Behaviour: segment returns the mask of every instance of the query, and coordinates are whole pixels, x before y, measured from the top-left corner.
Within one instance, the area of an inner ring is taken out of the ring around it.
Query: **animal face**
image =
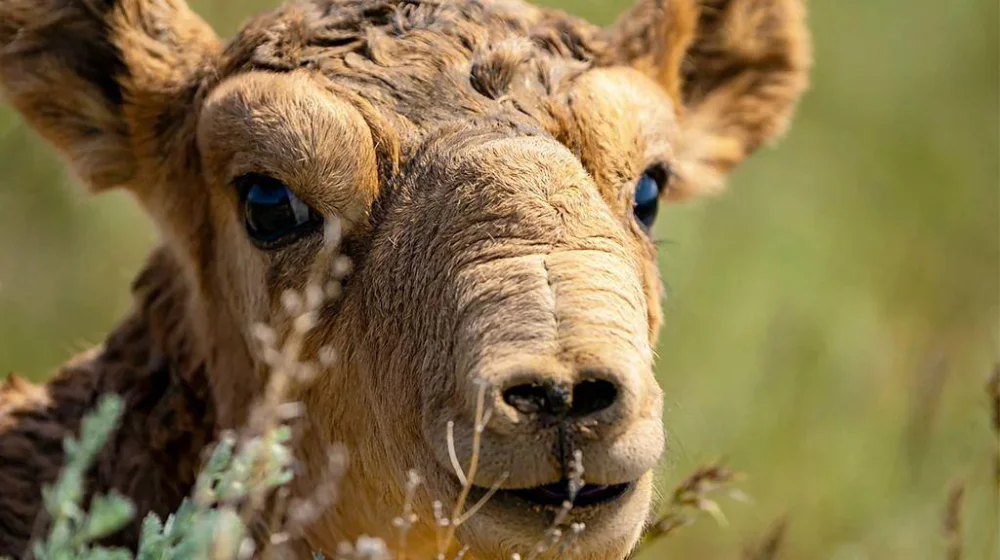
[[[0,54],[0,79],[8,97],[96,189],[121,185],[131,189],[159,226],[192,294],[188,321],[202,343],[221,427],[238,427],[265,384],[268,368],[253,339],[254,326],[263,323],[284,334],[293,329],[284,294],[331,286],[333,268],[347,269],[324,244],[335,223],[352,269],[333,283],[340,297],[318,308],[305,347],[308,354],[335,347],[339,355],[297,397],[307,404],[306,433],[298,449],[306,464],[301,490],[315,483],[322,451],[333,442],[346,442],[353,459],[338,502],[306,530],[310,546],[329,550],[361,534],[388,536],[405,499],[401,484],[410,468],[420,470],[427,484],[415,503],[423,519],[432,520],[432,499],[448,504],[463,498],[461,477],[452,464],[476,462],[472,497],[500,489],[486,507],[459,528],[458,537],[478,557],[506,557],[531,550],[567,499],[577,506],[563,521],[588,525],[574,542],[580,558],[624,557],[638,540],[652,500],[652,472],[663,451],[662,394],[652,374],[653,348],[661,322],[660,279],[650,230],[659,204],[713,188],[729,169],[781,130],[804,83],[807,57],[800,5],[792,0],[643,1],[609,30],[515,1],[476,2],[316,1],[292,5],[254,20],[226,47],[178,0],[117,0],[88,10],[68,0],[0,3]],[[413,547],[435,551],[432,521],[414,530]],[[582,467],[583,488],[568,483]]]

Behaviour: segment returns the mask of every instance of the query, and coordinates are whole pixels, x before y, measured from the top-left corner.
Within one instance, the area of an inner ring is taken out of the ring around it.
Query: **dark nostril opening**
[[[566,416],[581,417],[602,411],[613,405],[618,397],[618,388],[615,383],[600,379],[590,379],[578,383],[572,387],[550,383],[523,383],[509,387],[502,393],[503,401],[523,414],[538,414],[562,418]]]
[[[572,412],[574,416],[583,416],[595,413],[610,407],[616,400],[618,396],[618,390],[615,384],[606,380],[594,379],[579,382],[573,389]]]
[[[507,388],[503,394],[503,398],[506,403],[521,412],[527,414],[542,414],[552,416],[562,416],[569,412],[570,395],[568,388],[550,384],[526,383]]]
[[[506,389],[503,394],[503,399],[506,403],[522,413],[529,414],[540,412],[548,408],[548,402],[547,391],[542,385],[534,384],[521,384]]]

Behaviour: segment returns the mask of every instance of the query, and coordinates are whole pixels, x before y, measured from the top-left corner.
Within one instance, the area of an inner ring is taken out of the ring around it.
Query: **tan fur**
[[[67,367],[44,388],[11,377],[0,389],[0,554],[21,555],[38,524],[40,485],[55,478],[62,455],[59,442],[103,392],[120,392],[128,405],[124,425],[91,475],[91,490],[118,488],[135,499],[140,512],[170,512],[190,488],[203,446],[221,429],[241,426],[268,373],[250,336],[253,324],[265,322],[286,333],[290,324],[279,303],[284,290],[301,290],[320,250],[318,234],[276,251],[260,251],[247,238],[233,181],[247,172],[278,178],[321,215],[345,222],[344,251],[355,263],[340,300],[320,312],[306,350],[335,346],[341,358],[298,395],[308,409],[297,450],[304,467],[294,489],[304,495],[316,486],[327,445],[344,441],[352,460],[337,502],[305,530],[303,546],[333,552],[338,542],[365,534],[392,538],[391,520],[402,508],[404,473],[417,467],[428,481],[416,504],[421,520],[409,540],[418,554],[434,551],[431,499],[452,502],[460,489],[445,447],[446,422],[455,420],[457,454],[468,460],[477,383],[490,385],[491,414],[475,484],[486,487],[507,473],[504,489],[553,483],[563,476],[565,446],[582,451],[588,484],[636,483],[628,496],[573,515],[589,525],[579,542],[579,558],[623,558],[636,543],[652,503],[652,472],[663,449],[662,394],[652,375],[653,349],[662,317],[655,247],[632,217],[633,184],[649,165],[667,165],[676,175],[665,199],[712,189],[733,166],[783,130],[806,81],[808,46],[799,0],[644,0],[609,30],[516,0],[424,2],[325,0],[297,3],[252,20],[226,47],[180,0],[0,0],[0,86],[5,96],[95,190],[121,185],[132,191],[162,232],[163,241],[136,282],[136,309],[99,350]],[[457,534],[477,558],[504,558],[532,547],[552,518],[502,493]],[[615,404],[598,412],[548,425],[504,402],[502,388],[521,381],[542,381],[564,389],[589,378],[617,385]],[[119,541],[135,545],[135,525]]]

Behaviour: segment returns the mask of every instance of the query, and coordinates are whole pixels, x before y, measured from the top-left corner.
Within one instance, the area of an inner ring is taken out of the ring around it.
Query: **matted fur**
[[[329,551],[341,540],[368,534],[389,537],[403,500],[401,482],[410,467],[424,472],[429,490],[415,506],[427,521],[432,497],[451,501],[459,489],[443,442],[446,421],[455,420],[457,453],[468,458],[477,382],[490,384],[493,409],[476,483],[486,487],[506,473],[505,489],[552,483],[562,475],[565,444],[583,450],[587,482],[606,484],[634,481],[633,491],[614,504],[577,511],[575,519],[593,522],[579,542],[581,558],[624,557],[636,543],[652,502],[652,470],[662,450],[661,393],[652,376],[653,349],[662,316],[655,247],[630,215],[633,184],[648,165],[669,165],[675,176],[664,199],[713,190],[730,169],[784,129],[805,83],[810,54],[800,0],[643,0],[607,30],[560,12],[514,1],[322,0],[298,2],[251,20],[227,46],[180,0],[0,0],[0,90],[94,190],[122,186],[134,193],[164,238],[135,283],[135,310],[101,347],[74,362],[42,388],[13,377],[0,386],[0,554],[21,555],[38,523],[42,484],[55,479],[62,456],[60,441],[105,391],[121,393],[128,404],[124,424],[90,477],[91,490],[118,489],[136,500],[139,513],[172,511],[191,486],[203,447],[220,429],[240,426],[268,371],[254,351],[250,327],[263,321],[286,333],[279,295],[302,287],[319,245],[316,235],[276,252],[260,251],[247,242],[232,181],[243,173],[261,173],[280,179],[321,214],[344,220],[346,252],[356,266],[337,305],[322,309],[306,349],[336,346],[342,359],[298,395],[310,412],[297,451],[306,464],[295,490],[308,494],[327,444],[344,441],[354,457],[338,502],[305,531],[305,544]],[[539,381],[567,389],[585,379],[602,379],[618,387],[613,406],[582,418],[562,419],[558,430],[506,404],[499,391],[514,382]],[[501,496],[458,532],[479,558],[506,557],[533,544],[551,518]],[[426,522],[415,527],[410,539],[417,552],[433,551],[433,528]],[[134,546],[135,524],[118,540]]]

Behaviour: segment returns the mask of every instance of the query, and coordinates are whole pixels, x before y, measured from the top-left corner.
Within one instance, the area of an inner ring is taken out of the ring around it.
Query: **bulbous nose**
[[[536,374],[532,379],[512,384],[504,389],[502,395],[504,402],[523,414],[536,415],[550,419],[569,418],[582,418],[602,411],[612,406],[618,398],[619,391],[617,383],[603,379],[586,379],[571,385],[559,383]]]

